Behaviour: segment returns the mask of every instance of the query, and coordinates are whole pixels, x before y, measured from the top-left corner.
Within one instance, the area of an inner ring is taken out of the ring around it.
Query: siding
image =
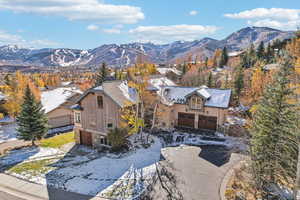
[[[71,109],[67,109],[62,107],[59,107],[54,110],[48,113],[47,114],[48,120],[48,124],[50,127],[51,128],[55,128],[69,125],[74,124],[74,117],[73,112]]]
[[[107,125],[108,123],[112,123],[114,127],[118,127],[120,118],[119,115],[119,106],[109,97],[102,92],[100,90],[99,92],[93,93],[88,94],[81,102],[81,106],[83,107],[83,111],[81,111],[81,128],[84,130],[90,130],[98,132],[105,134],[108,132]],[[97,100],[97,95],[102,96],[103,98],[103,109],[99,108],[98,109]]]

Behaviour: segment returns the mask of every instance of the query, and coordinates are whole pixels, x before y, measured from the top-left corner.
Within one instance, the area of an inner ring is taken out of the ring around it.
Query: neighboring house
[[[62,88],[55,88],[57,89],[43,91],[41,95],[41,102],[48,118],[48,124],[51,129],[55,128],[68,126],[74,124],[74,116],[73,111],[71,107],[81,95],[82,93],[81,91],[73,87],[68,88],[64,87],[60,87]]]
[[[225,122],[229,106],[231,95],[231,90],[215,89],[207,88],[206,86],[198,87],[191,87],[169,86],[165,86],[159,94],[161,98],[161,103],[159,106],[156,123],[158,127],[163,128],[185,127],[190,128],[215,130]]]
[[[162,75],[165,75],[169,72],[171,72],[175,74],[176,75],[180,76],[182,73],[182,72],[178,70],[174,67],[157,67],[157,71]]]
[[[159,76],[154,76],[150,77],[150,78],[148,82],[148,88],[146,89],[153,91],[160,91],[162,87],[169,86],[176,86],[176,84],[171,80],[165,77]]]
[[[107,139],[107,134],[111,128],[120,127],[121,117],[121,109],[129,103],[136,103],[137,98],[137,94],[136,90],[128,86],[127,81],[105,81],[101,86],[93,88],[85,92],[80,98],[77,102],[77,104],[73,106],[75,118],[75,133],[76,143],[91,146],[95,148],[100,148],[104,146],[109,146],[109,142]]]

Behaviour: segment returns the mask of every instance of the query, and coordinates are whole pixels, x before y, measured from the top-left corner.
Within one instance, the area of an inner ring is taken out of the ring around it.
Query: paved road
[[[4,192],[0,191],[0,199],[3,200],[26,200],[21,198],[16,197]]]
[[[163,155],[167,161],[162,161],[164,162],[169,161],[170,163],[172,173],[176,176],[178,190],[182,193],[184,200],[220,200],[219,192],[220,186],[226,172],[240,161],[241,157],[237,154],[229,154],[229,152],[222,147],[208,146],[200,148],[201,147],[184,146],[186,147],[172,147],[164,149]],[[155,192],[151,195],[156,199],[166,199],[166,194],[159,184],[155,184]]]

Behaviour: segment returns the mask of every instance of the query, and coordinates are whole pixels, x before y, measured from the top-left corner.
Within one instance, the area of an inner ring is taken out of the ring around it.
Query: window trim
[[[75,121],[75,123],[79,123],[77,124],[81,123],[81,113],[79,112],[75,112],[75,117],[74,115]]]

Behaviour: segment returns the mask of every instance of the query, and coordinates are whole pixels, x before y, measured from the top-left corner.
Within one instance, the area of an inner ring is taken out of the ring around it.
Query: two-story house
[[[94,147],[94,148],[98,148],[106,145],[109,146],[109,142],[107,139],[107,134],[111,128],[120,127],[121,117],[121,109],[129,103],[136,103],[137,97],[138,96],[136,90],[133,88],[129,87],[126,81],[105,81],[101,86],[90,89],[85,92],[73,107],[75,118],[75,135],[76,143]]]
[[[206,86],[198,87],[165,86],[158,93],[161,98],[161,104],[159,105],[158,114],[157,126],[161,128],[188,127],[187,128],[215,130],[225,122],[227,114],[231,96],[231,90],[227,89],[217,89],[207,88]]]

